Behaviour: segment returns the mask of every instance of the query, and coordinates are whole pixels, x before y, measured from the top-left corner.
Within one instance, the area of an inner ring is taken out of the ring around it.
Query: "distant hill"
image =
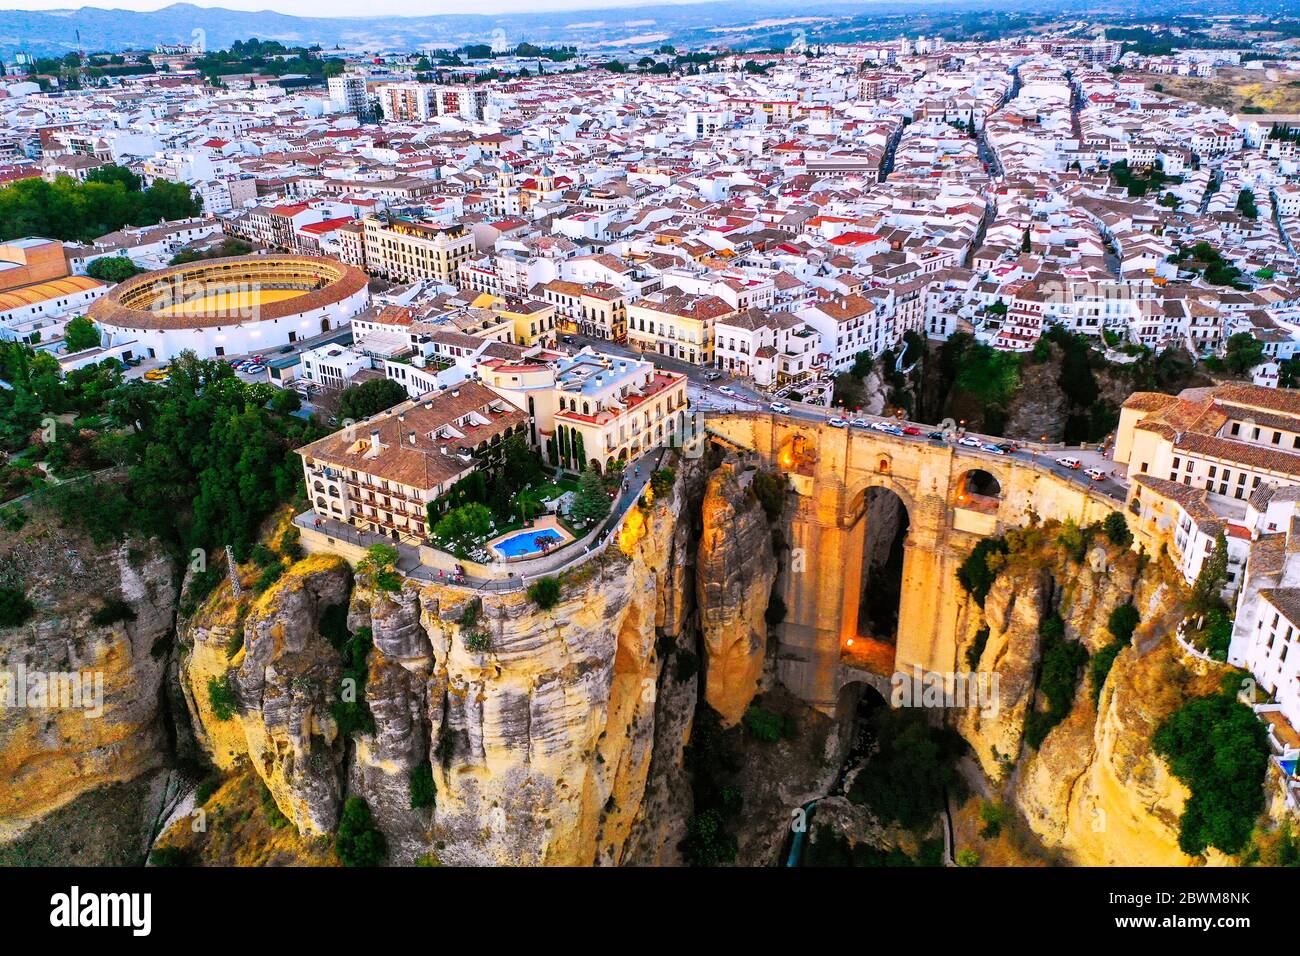
[[[188,43],[200,35],[208,49],[223,49],[236,40],[256,37],[296,44],[376,51],[404,51],[490,42],[498,30],[508,43],[577,43],[584,51],[654,46],[666,42],[697,47],[713,44],[742,49],[784,46],[802,29],[810,42],[877,38],[952,24],[956,36],[973,34],[988,11],[1002,11],[1004,16],[1071,12],[1074,16],[1092,8],[1109,14],[1144,11],[1141,0],[868,0],[819,0],[794,7],[786,0],[724,0],[720,2],[637,6],[523,14],[481,15],[455,14],[403,17],[307,18],[268,12],[243,12],[178,3],[150,13],[90,8],[50,11],[5,11],[0,14],[0,55],[10,59],[17,50],[42,55],[61,54],[78,48],[76,31],[86,52],[152,49],[159,43]],[[1232,7],[1228,0],[1194,4],[1199,11]],[[1193,6],[1192,0],[1170,0],[1161,6],[1165,11]]]

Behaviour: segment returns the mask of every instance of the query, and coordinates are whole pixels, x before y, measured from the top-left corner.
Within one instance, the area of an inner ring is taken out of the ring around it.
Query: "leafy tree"
[[[928,826],[943,805],[944,789],[957,784],[958,778],[955,762],[965,748],[955,731],[930,726],[921,710],[880,708],[872,713],[870,722],[879,746],[867,768],[855,777],[849,796],[851,802],[867,805],[882,823],[895,823],[907,829],[918,829]]]
[[[143,271],[124,255],[103,256],[95,260],[87,267],[87,275],[104,282],[116,284],[126,280]]]
[[[272,398],[270,404],[272,410],[280,414],[290,414],[301,409],[302,403],[299,393],[292,389],[277,389],[275,394]]]
[[[435,526],[434,531],[435,536],[448,542],[467,542],[477,540],[487,535],[491,528],[494,514],[484,504],[470,503],[453,509],[440,519]]]
[[[116,167],[105,167],[91,173],[84,183],[63,176],[51,183],[39,178],[22,180],[0,189],[0,241],[34,234],[64,240],[88,242],[99,236],[127,225],[144,225],[196,216],[201,212],[201,204],[188,185],[161,180],[142,190],[138,178],[126,171],[118,172]]]
[[[1131,545],[1133,538],[1124,515],[1118,511],[1112,511],[1102,522],[1103,531],[1110,542],[1114,545],[1121,547],[1127,547]]]
[[[341,814],[335,842],[335,851],[338,858],[344,865],[352,867],[369,867],[378,865],[387,853],[386,841],[382,833],[377,827],[368,804],[362,797],[350,797],[345,803]]]
[[[99,329],[92,320],[84,316],[78,316],[67,323],[64,334],[65,345],[67,352],[73,353],[99,347],[101,343],[101,334]]]
[[[1256,818],[1265,806],[1263,787],[1270,751],[1264,728],[1250,707],[1238,701],[1229,690],[1189,701],[1162,723],[1152,738],[1153,750],[1167,762],[1171,771],[1191,791],[1180,819],[1179,847],[1190,855],[1199,855],[1211,846],[1231,855],[1246,847]]]
[[[1201,569],[1193,584],[1190,605],[1195,613],[1205,613],[1222,604],[1221,592],[1227,581],[1228,558],[1226,538],[1221,530],[1216,537],[1215,545],[1209,556],[1204,559]]]
[[[1225,363],[1230,370],[1238,374],[1245,374],[1264,360],[1264,345],[1249,332],[1238,332],[1230,336],[1225,343]]]
[[[344,389],[340,396],[338,415],[339,420],[348,420],[359,421],[399,404],[408,398],[405,388],[395,380],[387,378],[375,378]]]

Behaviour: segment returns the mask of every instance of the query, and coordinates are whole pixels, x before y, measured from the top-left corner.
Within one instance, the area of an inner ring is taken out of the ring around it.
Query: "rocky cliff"
[[[970,659],[975,668],[998,675],[999,699],[996,711],[963,710],[956,726],[969,742],[988,782],[988,793],[1013,805],[1045,848],[1081,865],[1188,865],[1195,862],[1178,850],[1178,819],[1187,793],[1151,749],[1151,738],[1158,724],[1191,695],[1209,692],[1218,682],[1201,663],[1185,660],[1171,636],[1184,612],[1185,589],[1166,561],[1147,560],[1098,538],[1083,561],[1074,560],[1057,542],[1058,526],[1007,535],[1011,549],[981,609],[969,598],[964,614],[968,634],[961,651],[979,650],[980,630],[988,629],[981,654]],[[1069,713],[1035,749],[1024,738],[1026,715],[1045,706],[1040,691],[1043,619],[1051,612],[1061,615],[1067,641],[1078,641],[1093,655],[1112,640],[1106,622],[1116,605],[1132,602],[1142,618],[1130,645],[1118,654],[1095,704],[1088,676],[1080,678]]]
[[[25,594],[32,607],[28,621],[0,630],[0,768],[0,841],[12,839],[33,823],[91,790],[136,779],[164,766],[169,745],[161,695],[173,625],[176,594],[171,560],[150,542],[131,541],[114,547],[98,547],[41,514],[30,519],[23,528],[0,534],[0,575],[6,587]]]
[[[702,506],[703,529],[697,561],[696,589],[706,660],[705,699],[721,716],[724,727],[736,724],[759,689],[764,664],[767,635],[765,616],[777,568],[771,545],[771,532],[763,510],[749,486],[755,472],[742,472],[734,462],[725,462],[709,476]]]

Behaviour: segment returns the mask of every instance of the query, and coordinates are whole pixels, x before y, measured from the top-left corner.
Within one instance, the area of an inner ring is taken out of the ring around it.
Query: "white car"
[[[718,387],[718,392],[724,395],[731,396],[735,396],[735,390],[730,386],[724,385]]]
[[[1097,468],[1089,468],[1084,472],[1092,481],[1102,481],[1107,477],[1106,473]]]
[[[979,448],[982,444],[979,439],[972,436],[965,436],[958,441],[958,444],[966,447]]]
[[[770,403],[769,407],[772,411],[783,414],[787,414],[791,411],[791,407],[786,403],[777,401]]]
[[[839,428],[844,428],[848,426],[848,421],[842,418],[835,417],[828,420],[828,424],[832,427]]]
[[[870,424],[866,419],[860,418],[855,418],[850,421],[851,425],[856,428],[869,428]]]

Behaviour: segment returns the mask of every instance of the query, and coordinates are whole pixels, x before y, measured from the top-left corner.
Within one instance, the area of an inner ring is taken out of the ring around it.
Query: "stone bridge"
[[[1031,515],[1089,524],[1121,506],[1106,496],[1034,462],[911,437],[901,437],[763,413],[708,416],[705,427],[711,438],[756,455],[763,467],[785,474],[794,491],[785,513],[788,553],[776,588],[786,607],[786,618],[775,628],[778,674],[787,688],[826,713],[834,713],[841,689],[856,682],[868,682],[888,696],[889,674],[918,668],[948,673],[967,669],[957,658],[957,639],[966,603],[955,572],[978,540],[1029,522]],[[883,554],[880,533],[891,539],[906,520],[896,634],[882,640],[862,630],[858,617],[864,584],[864,555]]]

